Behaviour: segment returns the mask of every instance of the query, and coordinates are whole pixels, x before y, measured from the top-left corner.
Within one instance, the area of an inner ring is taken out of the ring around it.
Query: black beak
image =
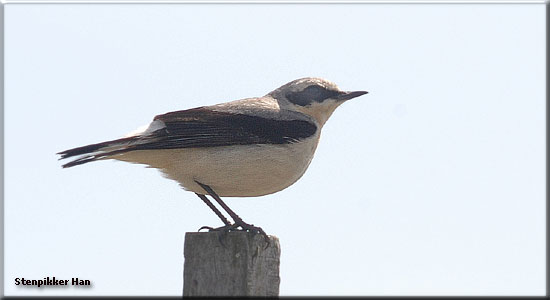
[[[368,93],[367,91],[352,91],[350,92],[342,92],[335,98],[338,100],[344,101],[347,100],[361,96]]]

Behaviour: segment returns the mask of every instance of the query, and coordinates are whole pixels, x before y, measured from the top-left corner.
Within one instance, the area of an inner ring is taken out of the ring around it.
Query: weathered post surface
[[[183,296],[278,296],[280,280],[279,274],[280,256],[280,247],[278,237],[269,236],[269,246],[261,234],[255,234],[244,232],[236,231],[223,234],[216,232],[188,232],[185,237],[184,252],[184,279]]]

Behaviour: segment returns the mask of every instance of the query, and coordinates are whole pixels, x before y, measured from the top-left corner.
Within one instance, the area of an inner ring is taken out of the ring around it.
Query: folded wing
[[[172,112],[156,116],[153,122],[156,126],[150,126],[156,130],[147,130],[140,134],[115,140],[80,147],[60,152],[61,159],[74,158],[74,160],[62,166],[65,168],[74,166],[130,151],[161,149],[212,147],[239,145],[264,144],[279,144],[294,143],[314,135],[318,127],[313,123],[304,119],[286,120],[280,120],[255,116],[215,111],[203,107],[192,109]]]

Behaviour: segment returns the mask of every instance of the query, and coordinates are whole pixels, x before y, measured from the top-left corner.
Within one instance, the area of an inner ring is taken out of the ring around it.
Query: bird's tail
[[[57,153],[60,157],[60,160],[69,158],[73,158],[73,160],[61,166],[64,168],[72,167],[78,165],[102,159],[106,158],[113,155],[123,153],[132,150],[130,146],[134,144],[138,139],[138,137],[132,136],[110,141],[88,145],[67,150]]]

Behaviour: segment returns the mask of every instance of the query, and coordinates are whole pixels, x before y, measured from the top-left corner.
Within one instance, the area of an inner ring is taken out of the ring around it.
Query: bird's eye
[[[338,91],[328,90],[323,87],[315,85],[306,87],[303,91],[297,92],[293,92],[286,95],[286,98],[293,103],[297,105],[304,106],[309,105],[314,102],[322,102],[327,99],[332,97],[338,95]]]

